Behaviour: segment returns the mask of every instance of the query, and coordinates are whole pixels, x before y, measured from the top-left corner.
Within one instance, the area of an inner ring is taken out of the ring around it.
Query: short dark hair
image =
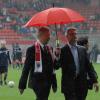
[[[68,29],[67,32],[68,33],[71,31],[77,30],[74,28],[70,29]]]
[[[40,27],[39,29],[39,33],[44,32],[48,32],[49,30],[49,28],[47,27]]]
[[[76,28],[72,27],[70,28],[68,28],[65,34],[66,36],[74,33],[71,32],[76,31]]]
[[[77,44],[83,46],[87,44],[88,44],[88,37],[80,37],[77,42]]]

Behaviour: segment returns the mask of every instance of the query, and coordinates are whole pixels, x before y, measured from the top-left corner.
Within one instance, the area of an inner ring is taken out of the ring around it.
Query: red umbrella
[[[85,18],[82,16],[77,12],[71,9],[67,8],[63,8],[53,7],[55,8],[50,8],[40,12],[34,15],[24,26],[25,27],[41,26],[53,25],[54,23],[55,27],[56,33],[57,38],[56,36],[57,40],[58,40],[57,30],[56,25],[59,24],[66,24],[76,22],[81,22],[85,21]],[[56,45],[59,46],[59,44]]]
[[[71,9],[67,8],[63,8],[53,7],[55,8],[50,8],[46,10],[40,12],[36,14],[26,23],[25,27],[40,26],[45,26],[55,24],[66,24],[76,22],[81,22],[85,21],[85,18],[82,16],[77,12]]]

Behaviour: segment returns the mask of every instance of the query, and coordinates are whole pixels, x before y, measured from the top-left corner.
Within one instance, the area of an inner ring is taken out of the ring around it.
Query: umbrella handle
[[[59,40],[59,39],[56,39],[56,47],[59,48],[59,43],[60,45]]]
[[[59,41],[57,31],[57,25],[55,23],[55,27],[56,37],[56,47],[59,47],[59,43],[60,45]]]

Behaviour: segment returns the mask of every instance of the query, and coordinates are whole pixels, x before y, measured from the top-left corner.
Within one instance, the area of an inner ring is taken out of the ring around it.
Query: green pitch
[[[24,94],[22,95],[20,95],[17,87],[18,87],[18,82],[20,77],[21,71],[21,70],[9,68],[8,79],[9,80],[13,80],[15,83],[15,87],[13,88],[9,88],[8,86],[4,86],[4,84],[1,88],[0,86],[0,100],[35,100],[35,96],[33,91],[27,88],[24,92]],[[52,91],[52,89],[50,95],[49,100],[64,100],[64,98],[60,91],[60,87],[61,81],[60,82],[61,75],[60,70],[56,72],[57,74],[58,85],[58,89],[57,93],[54,94]],[[100,92],[98,93],[93,92],[95,91],[89,91],[87,98],[87,100],[100,100]],[[100,81],[100,64],[94,64],[94,65],[99,77],[99,83]]]

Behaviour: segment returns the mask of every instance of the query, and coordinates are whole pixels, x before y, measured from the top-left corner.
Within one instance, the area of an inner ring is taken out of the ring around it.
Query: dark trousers
[[[86,90],[86,93],[81,93],[83,94],[79,93],[82,91],[78,91],[77,93],[73,93],[69,94],[69,95],[65,93],[64,95],[65,99],[66,100],[86,100],[87,92]]]
[[[88,88],[86,82],[82,82],[81,80],[81,82],[78,80],[76,80],[75,84],[75,88],[70,91],[68,91],[65,93],[64,94],[65,100],[86,100],[86,97],[88,92]],[[70,86],[70,88],[71,88],[71,87]]]
[[[48,100],[49,95],[51,87],[51,84],[45,81],[43,82],[36,82],[38,83],[34,86],[33,91],[34,91],[36,96],[36,100]]]

